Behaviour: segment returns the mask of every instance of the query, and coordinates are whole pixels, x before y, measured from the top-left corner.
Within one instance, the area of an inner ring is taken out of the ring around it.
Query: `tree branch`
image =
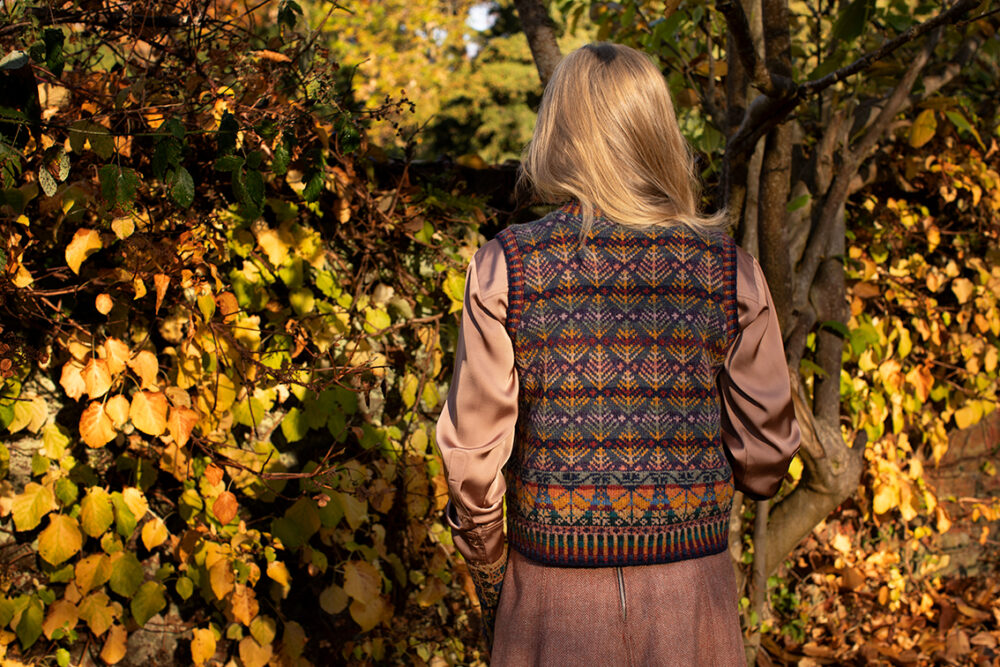
[[[979,4],[979,0],[959,0],[953,7],[930,19],[909,29],[877,49],[861,57],[851,64],[819,79],[800,84],[787,94],[772,97],[767,95],[758,98],[751,106],[744,121],[727,146],[727,152],[749,153],[759,138],[785,119],[805,97],[818,93],[839,81],[863,71],[876,62],[886,57],[905,44],[940,26],[957,22],[965,14]]]
[[[907,102],[910,93],[921,71],[929,60],[941,34],[937,34],[927,41],[883,106],[875,121],[855,147],[848,150],[829,191],[824,199],[823,206],[816,220],[795,278],[796,295],[795,304],[805,302],[820,263],[827,254],[831,238],[838,227],[835,219],[847,198],[850,184],[860,164],[884,133],[890,122]]]

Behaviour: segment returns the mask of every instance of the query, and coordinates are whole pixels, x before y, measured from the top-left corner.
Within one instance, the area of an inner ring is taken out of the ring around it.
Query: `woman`
[[[665,80],[646,56],[625,46],[602,43],[583,47],[562,59],[543,95],[535,131],[521,168],[539,200],[565,204],[540,220],[507,228],[478,251],[469,266],[453,381],[437,430],[437,443],[445,463],[451,498],[447,512],[455,543],[476,583],[494,664],[737,665],[744,661],[733,572],[727,552],[728,520],[734,488],[760,499],[776,493],[799,441],[776,316],[760,266],[721,231],[723,217],[698,214],[699,189],[693,159],[679,130]]]

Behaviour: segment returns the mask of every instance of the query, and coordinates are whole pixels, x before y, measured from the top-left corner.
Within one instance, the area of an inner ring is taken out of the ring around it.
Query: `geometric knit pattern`
[[[579,243],[580,207],[570,203],[538,221],[510,226],[498,234],[508,265],[507,329],[512,341],[519,386],[519,409],[512,454],[506,468],[508,535],[511,548],[541,563],[574,567],[656,564],[718,553],[726,549],[734,479],[721,440],[721,405],[716,379],[738,331],[735,242],[723,233],[696,233],[685,227],[637,227],[617,224],[598,214],[582,248]]]
[[[502,556],[493,563],[485,564],[467,561],[467,565],[480,603],[482,618],[482,631],[487,641],[487,645],[491,647],[493,642],[496,618],[502,586],[506,571],[508,559],[508,550],[505,544]]]

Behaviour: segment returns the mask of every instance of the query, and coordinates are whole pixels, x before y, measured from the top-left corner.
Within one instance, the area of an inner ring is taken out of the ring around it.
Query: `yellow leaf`
[[[130,217],[121,217],[113,220],[111,224],[112,232],[113,230],[120,241],[127,238],[133,234],[135,230],[135,225]]]
[[[75,581],[81,593],[85,594],[91,590],[101,586],[109,580],[111,572],[110,558],[105,554],[101,553],[90,555],[78,561],[75,567]]]
[[[24,288],[33,284],[33,278],[30,272],[23,265],[18,262],[16,266],[17,266],[14,276],[11,281],[14,286],[18,288]]]
[[[42,627],[44,633],[47,639],[51,639],[54,632],[59,629],[70,630],[75,627],[79,619],[79,613],[76,605],[63,599],[54,601],[48,609],[47,615]]]
[[[264,667],[272,657],[273,651],[270,644],[262,646],[253,637],[247,636],[242,639],[239,644],[239,651],[240,659],[244,667]]]
[[[199,422],[199,416],[196,411],[187,407],[178,407],[175,405],[170,408],[170,413],[167,425],[168,431],[178,447],[183,447],[189,440],[194,427]]]
[[[140,277],[136,276],[133,280],[133,288],[135,293],[134,300],[140,299],[144,297],[147,293],[147,289],[143,281]]]
[[[387,623],[391,620],[392,614],[392,607],[383,596],[379,596],[365,603],[355,599],[350,606],[350,615],[359,625],[364,632],[372,629],[381,622]]]
[[[960,429],[964,429],[979,422],[982,416],[982,406],[977,402],[971,401],[966,403],[963,407],[955,411],[954,416],[955,425]]]
[[[112,376],[116,376],[124,370],[131,354],[131,352],[127,344],[116,338],[109,338],[104,342],[102,358],[107,362],[108,368]]]
[[[910,129],[909,140],[910,145],[915,148],[919,148],[928,142],[934,137],[937,127],[937,120],[933,109],[926,109],[918,115]]]
[[[105,633],[112,624],[114,619],[120,615],[121,609],[120,605],[111,602],[108,596],[104,592],[98,591],[90,595],[79,604],[80,618],[86,622],[95,636],[100,636]]]
[[[11,503],[11,509],[16,531],[22,531],[31,530],[38,526],[45,515],[57,509],[54,493],[49,485],[44,486],[34,482],[28,482],[25,487],[23,492],[14,497]]]
[[[80,551],[83,543],[83,537],[76,519],[67,515],[53,514],[50,518],[49,524],[38,537],[38,553],[44,560],[53,565],[59,565]]]
[[[110,389],[112,382],[112,378],[109,365],[105,359],[91,358],[89,362],[84,366],[81,372],[87,393],[91,399],[97,398],[103,395]]]
[[[37,396],[30,397],[23,395],[14,402],[13,411],[15,416],[8,426],[9,433],[15,433],[25,428],[35,434],[40,430],[46,419],[48,410],[45,401]]]
[[[266,571],[267,576],[275,582],[281,587],[283,599],[287,595],[290,589],[290,575],[287,567],[283,561],[275,560],[268,563]]]
[[[366,561],[347,561],[344,566],[344,573],[345,579],[344,590],[350,597],[363,602],[367,602],[372,600],[380,594],[382,582],[381,577],[375,567]]]
[[[114,519],[110,495],[102,487],[94,486],[89,488],[81,503],[80,519],[83,530],[91,537],[99,537],[109,528]]]
[[[969,280],[965,278],[957,278],[951,282],[951,288],[958,300],[960,304],[965,304],[975,292],[975,285]]]
[[[79,429],[83,441],[91,448],[101,448],[116,437],[116,431],[112,421],[99,401],[93,401],[81,414]]]
[[[211,629],[203,629],[199,628],[193,630],[193,637],[191,641],[191,655],[194,662],[198,665],[203,664],[214,656],[216,649],[216,637]]]
[[[877,514],[883,514],[893,508],[898,503],[898,489],[892,485],[882,483],[877,488],[873,502],[873,511]]]
[[[156,299],[154,312],[158,312],[167,290],[171,278],[165,274],[159,273],[154,275],[154,283],[156,294]]]
[[[107,315],[113,308],[113,299],[108,293],[100,293],[95,299],[95,307],[97,311],[103,315]]]
[[[255,232],[258,243],[267,256],[269,262],[273,267],[278,268],[282,266],[288,255],[290,245],[294,243],[294,239],[290,238],[287,233],[283,233],[266,227]]]
[[[137,429],[149,435],[158,436],[165,432],[166,428],[168,408],[168,402],[165,395],[161,392],[139,391],[133,395],[129,413],[129,417]]]
[[[120,429],[128,419],[129,403],[128,399],[122,394],[117,394],[107,400],[104,407],[105,412],[116,429]]]
[[[127,362],[129,368],[135,372],[140,378],[142,385],[142,389],[155,389],[158,387],[157,382],[157,377],[159,369],[158,361],[156,356],[152,351],[144,350],[139,352]]]
[[[67,264],[74,273],[79,274],[79,268],[82,263],[87,257],[101,249],[103,246],[99,233],[95,230],[82,228],[77,230],[73,238],[67,246],[65,252],[65,257]]]
[[[951,528],[952,523],[943,509],[939,505],[936,509],[936,524],[937,530],[941,533],[947,532]]]
[[[125,504],[133,515],[136,521],[140,521],[144,517],[148,510],[148,503],[144,495],[141,490],[135,487],[128,487],[122,490],[122,497]]]
[[[218,600],[224,600],[229,593],[233,590],[235,583],[235,575],[234,575],[231,562],[226,558],[221,558],[209,567],[209,583],[212,590]]]
[[[86,386],[82,374],[83,365],[72,359],[63,366],[60,380],[60,384],[63,388],[69,398],[76,400],[80,398],[86,391]]]
[[[122,660],[125,656],[127,652],[127,633],[124,627],[120,625],[114,625],[111,628],[100,655],[103,661],[108,664],[114,664]]]
[[[272,617],[262,614],[255,617],[250,626],[250,631],[252,636],[261,646],[269,646],[273,641],[276,634],[276,623]]]
[[[141,533],[141,538],[147,550],[151,550],[165,542],[169,535],[164,523],[159,517],[154,517],[144,524]]]
[[[327,613],[332,615],[337,614],[344,610],[348,606],[349,598],[342,588],[334,583],[325,589],[319,596],[319,605]]]
[[[42,453],[49,458],[53,460],[60,460],[65,456],[66,448],[70,441],[67,431],[62,427],[56,424],[48,424],[42,430],[42,440],[43,444]]]
[[[173,475],[179,481],[183,482],[187,480],[189,473],[189,460],[185,451],[175,442],[167,444],[164,448],[163,454],[160,458],[159,463],[159,468]]]
[[[233,619],[245,625],[249,626],[252,621],[256,616],[259,610],[259,605],[256,599],[253,589],[248,586],[241,584],[236,584],[231,595],[228,597],[228,609]]]

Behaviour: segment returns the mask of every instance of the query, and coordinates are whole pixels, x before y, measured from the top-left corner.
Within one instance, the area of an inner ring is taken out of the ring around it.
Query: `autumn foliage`
[[[484,664],[472,586],[442,522],[446,483],[434,447],[434,424],[449,382],[466,267],[494,213],[448,170],[412,172],[405,160],[390,166],[372,137],[413,149],[409,101],[375,95],[378,81],[359,81],[353,63],[339,63],[296,1],[171,1],[158,3],[65,2],[11,9],[18,31],[0,27],[0,498],[0,653],[3,664],[170,664],[274,666],[321,664]],[[859,491],[811,533],[768,584],[768,608],[758,617],[742,589],[745,629],[763,633],[763,664],[926,663],[991,664],[1000,638],[996,562],[984,562],[978,577],[946,577],[938,540],[958,520],[927,475],[947,454],[950,431],[983,423],[997,406],[1000,319],[1000,181],[997,144],[969,107],[946,97],[901,114],[877,161],[882,177],[850,197],[845,255],[850,319],[820,322],[809,335],[799,371],[808,396],[824,372],[817,360],[817,334],[834,333],[843,341],[840,426],[845,441],[865,446],[865,473]],[[636,3],[593,3],[559,2],[570,26],[596,15],[595,34],[662,51],[675,34],[721,19],[698,3],[684,3],[673,19],[646,22]],[[688,136],[711,165],[724,141],[687,98],[691,81],[724,76],[724,62],[705,61],[695,52],[688,78],[671,75]],[[996,544],[997,498],[963,499],[982,545]],[[746,573],[757,556],[749,536],[753,507],[735,516],[734,554]],[[398,32],[390,12],[412,9],[400,3],[369,3],[380,31]],[[359,16],[335,15],[326,25],[361,31],[357,48],[370,48]],[[788,495],[803,480],[803,463],[795,462],[781,494]],[[788,215],[809,207],[809,195],[787,202]],[[462,51],[453,34],[443,50]]]
[[[24,13],[25,31],[4,37],[3,86],[18,95],[4,101],[0,143],[3,337],[0,424],[4,431],[2,511],[7,533],[0,605],[0,653],[26,663],[49,655],[60,664],[140,660],[143,638],[167,628],[184,628],[174,655],[147,653],[146,660],[182,664],[301,665],[450,655],[473,660],[477,631],[463,606],[446,607],[446,599],[466,599],[449,536],[439,521],[444,481],[432,447],[432,426],[446,378],[444,356],[454,337],[466,261],[479,242],[475,229],[486,219],[474,199],[454,197],[450,182],[377,181],[366,137],[367,126],[400,106],[353,108],[348,79],[307,34],[296,2],[274,2],[253,10],[243,4],[181,2],[120,8],[73,2]],[[447,635],[422,616],[452,616],[457,609],[464,619]]]

